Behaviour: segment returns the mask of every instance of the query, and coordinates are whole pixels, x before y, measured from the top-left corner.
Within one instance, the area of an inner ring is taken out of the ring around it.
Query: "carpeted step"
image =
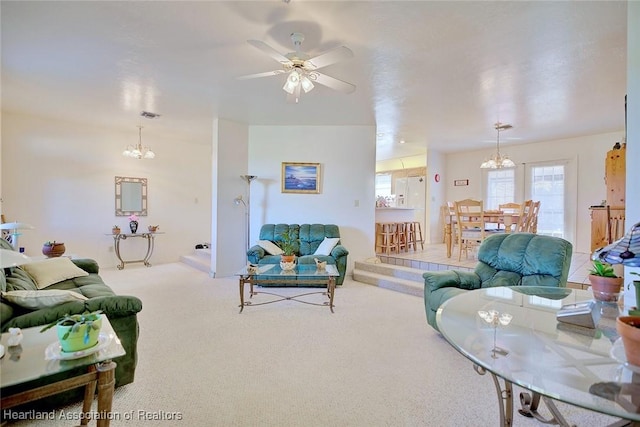
[[[423,283],[424,280],[422,276],[425,270],[398,265],[394,265],[383,263],[373,263],[356,261],[354,268],[360,270],[401,279],[409,280]]]
[[[210,273],[211,267],[210,261],[210,257],[211,256],[207,257],[201,254],[194,254],[190,255],[184,255],[179,258],[181,262],[201,271],[208,273]]]
[[[403,293],[420,297],[423,296],[424,281],[420,282],[391,276],[355,268],[353,271],[353,280],[360,282]]]

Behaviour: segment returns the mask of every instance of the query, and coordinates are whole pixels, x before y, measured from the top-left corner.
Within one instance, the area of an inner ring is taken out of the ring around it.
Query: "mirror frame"
[[[115,179],[115,216],[128,216],[134,214],[140,216],[147,216],[147,197],[148,193],[147,186],[147,178],[122,177],[116,176]],[[123,207],[122,200],[123,202],[122,191],[122,183],[141,183],[141,210],[130,210],[124,209],[128,206]]]

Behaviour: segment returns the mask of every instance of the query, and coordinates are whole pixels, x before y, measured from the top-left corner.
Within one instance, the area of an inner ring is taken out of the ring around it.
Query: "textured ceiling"
[[[624,126],[624,99],[626,84],[626,2],[524,2],[468,2],[400,1],[318,2],[293,0],[289,3],[276,0],[252,2],[151,2],[58,2],[1,2],[2,109],[133,130],[139,121],[139,112],[146,109],[163,115],[153,123],[153,131],[184,140],[207,141],[213,116],[251,124],[270,125],[374,125],[378,128],[378,159],[408,156],[424,152],[428,147],[447,152],[471,149],[490,149],[495,141],[494,122],[510,123],[515,127],[500,136],[505,145],[623,130]],[[283,89],[285,74],[242,81],[235,77],[279,69],[279,63],[246,42],[250,39],[262,40],[283,54],[294,50],[289,36],[293,31],[305,34],[302,50],[313,56],[343,44],[354,52],[354,57],[321,69],[323,73],[356,85],[355,93],[344,94],[319,85],[296,104],[287,103]]]

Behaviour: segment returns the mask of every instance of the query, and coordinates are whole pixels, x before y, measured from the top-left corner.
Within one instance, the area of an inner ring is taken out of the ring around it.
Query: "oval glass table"
[[[488,288],[469,291],[447,300],[437,311],[437,325],[444,338],[463,355],[471,361],[477,374],[491,374],[498,396],[501,425],[510,427],[513,422],[512,384],[515,384],[530,391],[521,393],[519,413],[549,423],[570,426],[554,404],[555,400],[627,420],[629,425],[640,425],[640,368],[626,363],[624,351],[615,328],[615,319],[620,313],[617,304],[592,301],[592,294],[587,291],[564,288],[534,287],[517,286]],[[561,307],[572,304],[590,305],[586,316],[593,320],[595,329],[558,321],[556,316]],[[537,411],[541,398],[552,415],[552,419],[545,419]],[[628,425],[625,421],[613,425]]]

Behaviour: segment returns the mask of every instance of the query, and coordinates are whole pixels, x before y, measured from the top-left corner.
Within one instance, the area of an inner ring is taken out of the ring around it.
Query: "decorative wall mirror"
[[[117,177],[116,175],[115,180],[115,216],[128,216],[134,214],[141,216],[147,216],[147,178]]]

